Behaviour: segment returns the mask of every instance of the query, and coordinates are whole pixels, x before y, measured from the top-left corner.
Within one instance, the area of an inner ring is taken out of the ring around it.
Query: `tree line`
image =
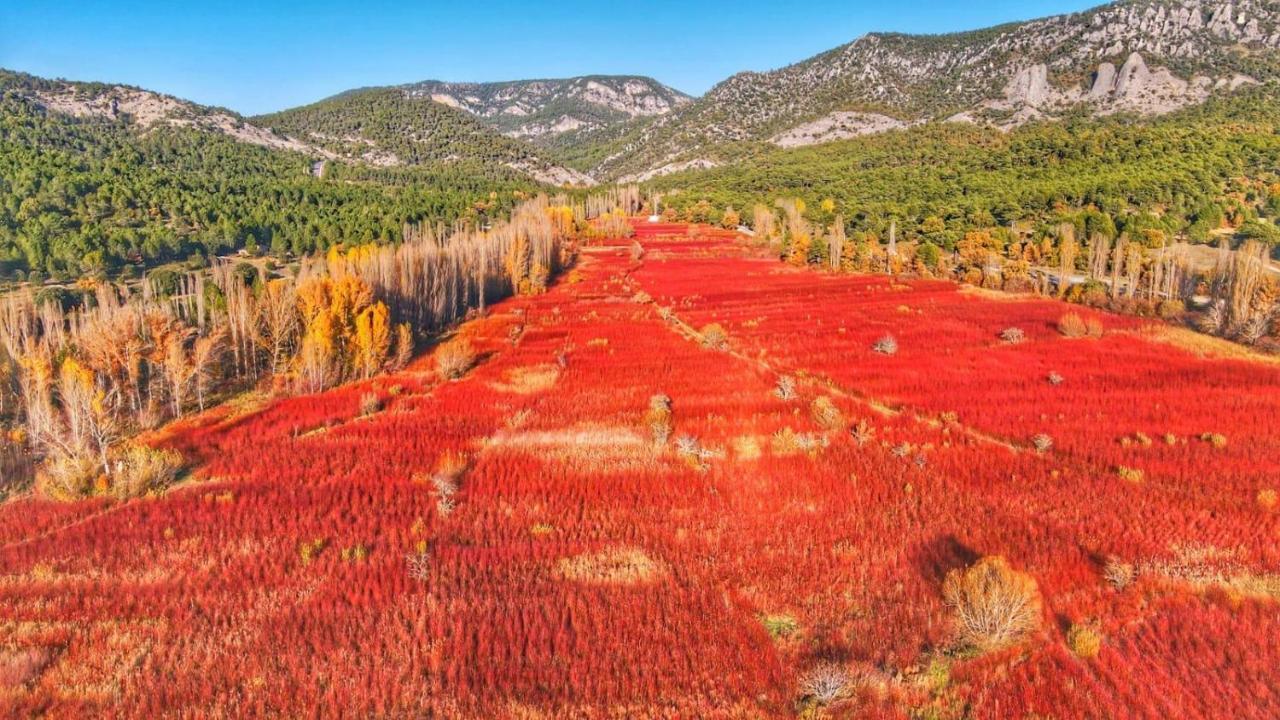
[[[482,230],[462,223],[448,230],[436,223],[406,224],[395,244],[356,243],[339,245],[307,257],[292,271],[276,273],[263,266],[221,262],[207,272],[189,272],[170,282],[146,276],[141,283],[98,282],[86,289],[92,301],[70,308],[40,299],[32,289],[10,293],[0,304],[0,412],[10,428],[5,441],[11,449],[25,449],[42,461],[37,487],[49,497],[74,498],[97,494],[134,496],[173,478],[181,459],[130,442],[130,436],[254,385],[278,392],[314,392],[404,366],[419,340],[508,295],[538,293],[574,257],[577,240],[588,233],[591,213],[600,213],[604,203],[538,196],[515,207],[510,217]],[[627,200],[615,190],[609,201]]]

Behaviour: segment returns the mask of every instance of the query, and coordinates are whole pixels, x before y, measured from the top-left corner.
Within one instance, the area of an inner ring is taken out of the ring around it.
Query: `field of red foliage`
[[[480,351],[479,365],[459,381],[438,381],[431,352],[400,373],[313,396],[230,403],[158,436],[196,465],[192,478],[164,495],[125,503],[13,500],[0,507],[0,707],[13,716],[109,717],[770,718],[807,713],[841,717],[1263,718],[1280,716],[1280,516],[1273,491],[1280,482],[1280,366],[1188,344],[1174,331],[1102,314],[1103,337],[1066,339],[1055,328],[1067,307],[1052,300],[983,296],[947,283],[806,272],[781,265],[726,233],[640,224],[638,259],[630,240],[593,247],[548,293],[505,301],[458,330]],[[1043,598],[1042,623],[1018,644],[982,654],[961,648],[941,586],[948,572],[995,554],[1034,579]],[[838,677],[839,692],[820,698],[816,670]],[[1000,338],[1014,326],[1026,336],[1020,343]],[[891,334],[896,353],[872,349]],[[373,391],[381,401],[375,413],[361,397]]]

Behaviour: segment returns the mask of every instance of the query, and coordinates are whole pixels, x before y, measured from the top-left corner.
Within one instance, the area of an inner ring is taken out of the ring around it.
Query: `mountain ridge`
[[[720,149],[736,143],[811,144],[933,120],[975,121],[1008,128],[1037,119],[1054,119],[1087,104],[1095,114],[1126,112],[1152,116],[1204,101],[1211,94],[1278,76],[1275,50],[1280,49],[1280,11],[1275,4],[1249,0],[1125,0],[1079,12],[941,35],[868,32],[854,41],[776,70],[739,73],[719,83],[697,101],[637,128],[592,170],[596,176],[633,179],[691,162],[719,164],[728,158]],[[1095,86],[1098,76],[1129,77],[1122,87]]]

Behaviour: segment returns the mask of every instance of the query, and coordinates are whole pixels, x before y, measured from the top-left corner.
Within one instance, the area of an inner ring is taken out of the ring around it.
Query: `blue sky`
[[[346,89],[430,79],[483,81],[612,73],[649,75],[695,96],[738,70],[772,70],[878,30],[930,33],[979,28],[1003,22],[1087,9],[1099,0],[989,0],[962,2],[935,0],[810,0],[802,3],[717,0],[656,0],[633,3],[561,0],[543,5],[535,1],[409,2],[313,0],[309,2],[193,0],[0,0],[0,67],[53,77],[127,83],[252,115],[311,102]]]

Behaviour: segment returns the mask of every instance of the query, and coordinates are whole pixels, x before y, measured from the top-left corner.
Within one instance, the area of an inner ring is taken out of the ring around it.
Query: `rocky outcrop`
[[[881,114],[853,112],[834,112],[816,120],[797,126],[777,135],[770,139],[770,143],[784,148],[801,147],[909,127],[909,123]]]
[[[605,129],[638,118],[661,116],[691,101],[687,96],[649,78],[626,76],[592,76],[558,80],[537,80],[494,83],[453,83],[430,81],[403,86],[406,96],[426,98],[472,114],[506,136],[538,141],[551,139],[567,133]]]
[[[163,94],[124,86],[112,86],[94,93],[82,92],[69,83],[60,88],[35,92],[34,100],[50,111],[81,117],[92,117],[127,122],[144,131],[162,126],[185,127],[226,135],[239,141],[279,150],[290,150],[328,159],[337,157],[331,153],[297,138],[273,132],[246,122],[243,118],[226,111],[202,106]]]
[[[688,170],[710,169],[719,166],[720,163],[704,158],[695,159],[679,162],[673,162],[639,173],[618,178],[618,183],[636,183],[649,181],[655,178]]]

